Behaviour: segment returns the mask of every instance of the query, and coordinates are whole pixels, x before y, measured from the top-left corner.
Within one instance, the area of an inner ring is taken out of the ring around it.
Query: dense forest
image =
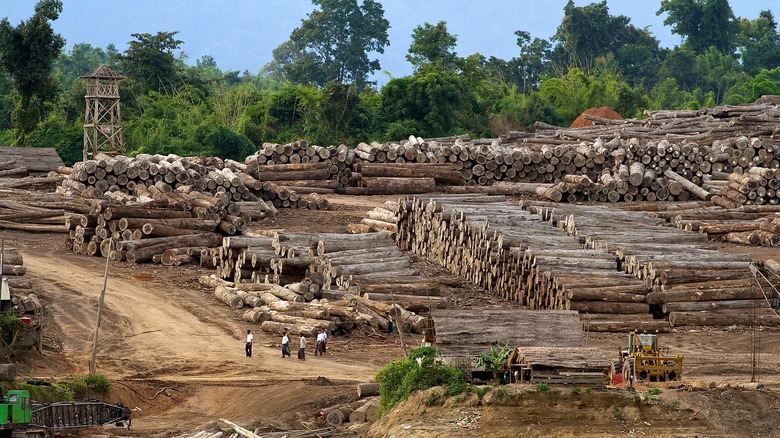
[[[104,63],[124,76],[120,89],[127,151],[185,155],[212,155],[242,159],[264,142],[287,142],[301,137],[322,145],[403,139],[411,135],[434,137],[466,133],[479,137],[493,137],[510,130],[530,130],[535,120],[567,127],[580,112],[593,106],[610,106],[625,117],[642,117],[643,109],[686,109],[752,102],[763,94],[780,94],[780,35],[775,17],[767,9],[754,18],[735,17],[728,0],[660,0],[658,15],[666,14],[664,24],[683,38],[682,46],[664,49],[650,31],[632,26],[630,17],[610,15],[606,0],[579,7],[568,1],[555,35],[549,40],[534,38],[526,31],[516,30],[517,56],[508,60],[474,54],[463,56],[456,54],[457,36],[449,32],[446,22],[425,23],[414,29],[406,58],[414,68],[413,75],[391,79],[381,88],[369,79],[382,68],[377,58],[389,44],[383,6],[374,0],[312,0],[314,9],[273,53],[273,60],[258,73],[221,70],[212,57],[205,56],[190,65],[178,51],[183,43],[174,31],[134,34],[124,53],[109,45],[106,49],[79,42],[66,51],[66,41],[50,27],[64,8],[61,0],[39,0],[31,17],[15,26],[5,19],[0,22],[0,145],[55,147],[68,164],[81,160],[85,85],[79,76]]]

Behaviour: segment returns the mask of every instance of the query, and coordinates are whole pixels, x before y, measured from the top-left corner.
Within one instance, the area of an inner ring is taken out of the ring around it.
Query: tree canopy
[[[16,133],[16,144],[22,146],[26,144],[26,136],[33,132],[40,119],[42,103],[53,98],[58,84],[52,75],[52,65],[59,55],[66,41],[53,31],[50,22],[58,19],[63,7],[62,0],[40,0],[35,7],[35,15],[13,28],[7,17],[0,21],[0,68],[12,77],[14,86],[19,95],[13,116]],[[38,105],[33,105],[33,98],[38,100]]]
[[[389,44],[387,32],[390,23],[384,18],[384,10],[379,2],[372,0],[364,0],[362,5],[358,5],[357,0],[312,0],[312,4],[321,8],[310,13],[300,26],[291,32],[289,41],[274,49],[274,69],[282,74],[285,79],[322,86],[331,80],[362,87],[368,83],[368,75],[380,69],[380,62],[376,59],[370,59],[372,53],[384,53],[384,48]]]
[[[664,21],[665,25],[671,26],[672,32],[685,37],[685,45],[697,54],[705,52],[709,47],[714,46],[718,51],[729,54],[734,52],[736,45],[736,39],[739,29],[739,25],[727,0],[662,0],[657,15],[668,14]]]
[[[428,23],[418,26],[414,30],[412,34],[412,43],[405,58],[417,69],[427,66],[431,66],[446,70],[455,70],[457,67],[457,55],[454,51],[457,41],[457,37],[449,33],[445,21],[440,21],[435,26]]]

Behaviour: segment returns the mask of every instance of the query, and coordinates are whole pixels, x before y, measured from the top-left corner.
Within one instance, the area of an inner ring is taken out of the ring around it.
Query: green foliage
[[[457,55],[453,50],[457,44],[457,37],[449,33],[447,29],[446,22],[440,21],[434,26],[427,22],[415,28],[412,34],[412,43],[405,58],[417,69],[427,66],[432,66],[439,69],[448,70],[455,70],[457,66]]]
[[[66,166],[71,166],[76,162],[83,160],[83,127],[81,122],[72,123],[68,123],[62,115],[58,114],[53,114],[42,122],[34,132],[30,135],[28,143],[33,147],[54,147]]]
[[[164,92],[172,92],[182,83],[179,78],[176,60],[172,52],[179,48],[183,41],[175,39],[177,32],[159,32],[154,35],[147,33],[138,33],[130,34],[136,39],[129,42],[127,50],[122,54],[118,56],[118,69],[136,85],[134,92],[143,94],[151,91]]]
[[[69,384],[75,398],[78,399],[91,398],[97,395],[104,397],[108,395],[111,387],[111,383],[105,375],[98,373],[95,374],[75,377]]]
[[[613,418],[619,421],[621,421],[623,418],[622,413],[620,409],[616,409],[613,413]]]
[[[31,385],[26,383],[15,385],[4,385],[3,390],[12,389],[24,389],[30,391],[31,398],[40,403],[47,403],[63,401],[71,401],[108,396],[111,388],[111,384],[108,378],[104,374],[97,373],[92,375],[78,376],[70,380],[58,381],[51,385]]]
[[[685,45],[699,55],[714,46],[720,52],[726,54],[732,54],[735,48],[739,25],[727,0],[662,0],[657,15],[667,13],[664,24],[672,27],[672,32],[685,38]]]
[[[542,382],[537,384],[536,388],[538,392],[545,392],[549,391],[549,385],[546,383]]]
[[[574,393],[572,394],[576,394],[579,395],[581,392],[581,388],[579,387],[575,387],[572,392]]]
[[[648,392],[648,394],[653,395],[657,395],[661,394],[662,390],[659,388],[651,388]]]
[[[299,80],[305,83],[323,86],[331,80],[356,85],[359,89],[368,83],[368,75],[380,69],[379,61],[368,57],[373,52],[384,53],[384,47],[388,45],[387,30],[390,24],[384,17],[384,11],[380,3],[373,0],[364,0],[362,5],[358,5],[357,0],[312,0],[312,4],[321,8],[310,13],[300,26],[291,33],[290,40],[274,50],[274,70],[281,73],[286,80]]]
[[[13,79],[14,87],[19,96],[12,118],[17,137],[16,144],[23,147],[26,143],[26,138],[36,127],[41,115],[41,105],[52,99],[57,89],[57,82],[52,76],[52,66],[66,42],[60,35],[55,33],[50,22],[58,19],[63,7],[62,0],[40,0],[35,7],[35,14],[29,20],[21,22],[18,26],[12,27],[7,17],[0,21],[0,69],[10,75]]]
[[[2,313],[0,316],[0,331],[3,335],[7,335],[12,333],[17,328],[20,323],[20,319],[12,314]]]
[[[508,343],[500,349],[492,346],[489,352],[478,355],[475,359],[476,366],[481,367],[486,371],[491,373],[493,375],[493,379],[496,380],[500,371],[505,367],[507,358],[508,358],[512,350]]]
[[[408,357],[402,360],[396,360],[379,370],[375,378],[380,384],[380,401],[379,412],[385,412],[404,400],[415,390],[422,390],[437,386],[444,386],[448,389],[443,393],[445,397],[456,395],[462,392],[466,389],[465,379],[461,370],[451,366],[433,362],[433,358],[439,355],[437,350],[424,347],[410,352]]]
[[[775,18],[770,10],[760,11],[759,17],[754,20],[749,20],[744,18],[740,19],[740,34],[738,38],[742,64],[742,69],[746,74],[755,75],[763,69],[770,69],[780,65],[780,35]]]

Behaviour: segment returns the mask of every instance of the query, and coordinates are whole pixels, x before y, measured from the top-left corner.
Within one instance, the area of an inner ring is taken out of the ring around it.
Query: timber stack
[[[624,211],[595,206],[558,205],[554,209],[549,206],[536,206],[532,202],[523,203],[533,210],[543,210],[552,222],[569,234],[578,236],[586,247],[606,251],[615,256],[620,270],[641,280],[646,291],[646,301],[654,314],[669,319],[672,326],[726,326],[746,323],[751,309],[768,309],[768,305],[760,291],[755,288],[750,255],[744,254],[724,253],[711,248],[706,236],[663,225],[665,221],[639,211]]]
[[[11,295],[11,304],[15,313],[20,314],[24,314],[39,315],[42,309],[41,302],[35,293],[29,280],[25,277],[26,273],[22,254],[18,249],[14,248],[2,247],[0,254],[0,276],[5,284],[6,284]]]
[[[155,191],[176,196],[218,197],[231,204],[242,202],[233,209],[246,206],[248,211],[265,213],[274,211],[268,206],[264,206],[257,201],[269,201],[276,207],[327,209],[327,203],[315,194],[302,195],[295,191],[280,187],[272,181],[260,181],[251,176],[257,166],[213,157],[181,157],[171,154],[166,156],[160,155],[140,154],[133,158],[122,156],[109,157],[99,153],[93,160],[76,163],[72,171],[64,181],[58,191],[68,195],[99,199],[106,197],[121,202],[129,200],[134,195],[147,197],[146,191]],[[251,201],[259,205],[250,205]]]
[[[397,233],[397,219],[395,211],[398,202],[388,201],[381,207],[377,207],[367,212],[365,218],[363,218],[359,224],[348,224],[347,231],[351,233],[364,233],[386,231],[393,233]]]
[[[630,326],[658,330],[668,329],[668,321],[654,321],[645,298],[647,291],[641,282],[633,276],[618,271],[614,257],[605,252],[584,248],[578,237],[569,235],[552,225],[546,215],[505,203],[504,197],[449,196],[432,198],[419,198],[398,201],[399,229],[397,241],[401,249],[407,249],[436,263],[482,287],[501,298],[519,303],[532,309],[577,310],[581,313],[605,315],[604,328],[622,330]],[[599,330],[596,323],[591,323],[591,330]]]
[[[590,331],[631,329],[668,330],[669,321],[673,326],[694,325],[739,325],[744,309],[767,305],[756,300],[749,256],[744,254],[729,254],[710,249],[705,235],[665,226],[665,220],[640,212],[623,211],[594,206],[580,206],[532,201],[525,202],[520,206],[507,205],[499,199],[461,197],[419,198],[399,201],[398,246],[425,257],[503,298],[536,309],[567,309],[586,314]],[[706,318],[695,312],[706,312]]]
[[[73,199],[50,193],[45,194],[19,189],[0,189],[3,198],[0,202],[0,229],[16,230],[34,232],[57,232],[64,233],[68,230],[62,225],[66,217],[73,214],[81,214],[90,212],[95,204],[100,201],[83,199]]]
[[[55,172],[46,176],[30,175],[28,169],[24,163],[20,161],[20,157],[12,156],[0,156],[0,189],[10,189],[49,191],[53,191],[56,187],[64,178],[64,177]]]
[[[630,207],[634,211],[647,211],[656,217],[664,219],[677,228],[693,232],[706,233],[710,239],[754,246],[778,246],[780,242],[780,220],[776,217],[780,209],[779,205],[744,205],[737,208],[726,209],[712,205],[708,202],[695,202],[677,203],[638,204]],[[719,189],[713,187],[714,193]]]

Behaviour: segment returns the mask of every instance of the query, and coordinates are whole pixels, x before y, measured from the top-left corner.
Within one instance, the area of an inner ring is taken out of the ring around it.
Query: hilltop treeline
[[[493,137],[510,130],[529,130],[535,121],[567,126],[581,111],[594,106],[610,106],[626,117],[641,117],[643,109],[687,109],[752,102],[763,94],[780,94],[780,35],[774,15],[767,9],[754,18],[735,17],[727,0],[661,0],[658,12],[685,43],[672,49],[662,48],[651,31],[633,26],[629,17],[610,15],[606,1],[578,7],[571,0],[565,7],[557,33],[549,40],[534,38],[524,30],[516,30],[517,57],[507,60],[475,54],[463,56],[455,52],[457,36],[449,32],[446,22],[424,23],[414,30],[407,58],[414,68],[412,75],[391,79],[381,87],[370,80],[381,68],[378,57],[389,44],[383,6],[374,0],[314,0],[315,8],[273,53],[273,60],[258,73],[222,70],[209,55],[189,65],[179,51],[183,44],[175,31],[133,34],[125,52],[78,43],[66,50],[65,41],[50,28],[64,7],[59,0],[40,0],[32,17],[15,27],[3,19],[0,26],[0,145],[55,146],[68,164],[81,159],[85,82],[77,77],[104,63],[122,75],[121,96],[126,145],[131,153],[173,153],[181,155],[211,155],[242,159],[264,142],[287,142],[301,137],[322,145],[398,139],[411,135],[434,137],[468,133],[475,137]]]

